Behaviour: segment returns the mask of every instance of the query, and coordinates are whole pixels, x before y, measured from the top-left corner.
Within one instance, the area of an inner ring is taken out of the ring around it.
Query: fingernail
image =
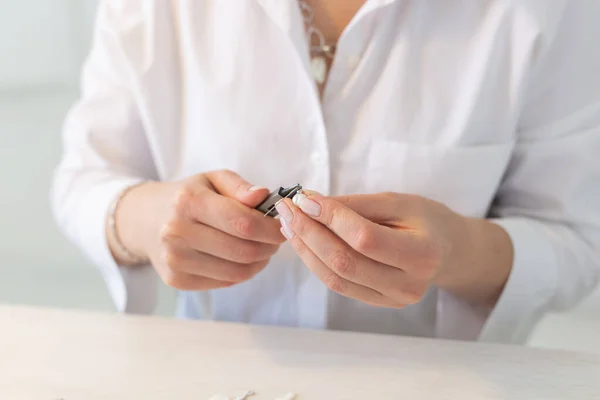
[[[254,186],[249,189],[249,192],[253,192],[261,190],[266,190],[266,188],[264,187],[258,186]]]
[[[280,230],[284,237],[288,240],[292,240],[295,236],[295,234],[293,230],[284,219],[280,219],[281,224],[281,228]]]
[[[294,196],[292,200],[295,205],[299,207],[302,201],[307,198],[307,195],[305,193],[301,192]]]
[[[305,213],[313,217],[319,217],[321,213],[321,205],[314,201],[309,199],[305,194],[301,193],[294,197],[293,202],[298,207]]]
[[[322,194],[318,192],[313,190],[304,189],[301,191],[305,194],[310,195],[316,195],[323,196]]]
[[[293,213],[289,207],[284,201],[280,201],[276,206],[276,209],[281,217],[283,221],[284,219],[287,223],[291,223],[293,219]]]

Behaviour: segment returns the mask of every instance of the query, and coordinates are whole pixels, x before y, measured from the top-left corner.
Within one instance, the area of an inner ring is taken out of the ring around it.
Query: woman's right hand
[[[120,240],[129,251],[150,260],[162,279],[167,285],[182,290],[206,290],[227,287],[249,280],[263,269],[285,239],[281,234],[279,222],[272,218],[266,218],[254,208],[267,197],[269,190],[264,188],[256,188],[231,171],[216,171],[197,175],[180,182],[168,183],[148,183],[133,189],[123,197],[116,211],[116,226]],[[113,253],[119,262],[117,246],[109,240]]]

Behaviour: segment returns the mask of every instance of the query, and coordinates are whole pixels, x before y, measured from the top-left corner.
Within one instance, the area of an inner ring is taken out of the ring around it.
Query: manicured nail
[[[295,234],[293,230],[284,219],[280,219],[281,224],[281,228],[280,230],[284,237],[288,240],[292,240],[295,236]]]
[[[321,206],[316,202],[310,199],[304,194],[300,193],[294,197],[293,202],[298,207],[305,213],[310,216],[315,217],[319,217],[321,213]]]
[[[313,190],[303,189],[302,192],[307,195],[313,195],[323,196],[322,194],[318,192]]]
[[[305,193],[301,192],[294,196],[292,200],[295,205],[299,207],[302,201],[307,198],[307,195]]]
[[[293,219],[293,213],[289,207],[284,201],[280,201],[276,206],[276,209],[281,217],[283,221],[284,219],[287,223],[291,223]]]
[[[264,187],[258,186],[254,186],[249,189],[249,192],[253,192],[263,190],[268,190]]]

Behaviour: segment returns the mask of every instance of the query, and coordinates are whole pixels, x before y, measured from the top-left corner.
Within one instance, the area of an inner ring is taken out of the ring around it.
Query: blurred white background
[[[60,133],[62,121],[66,112],[78,95],[79,71],[89,48],[97,0],[0,0],[0,261],[0,303],[10,303],[90,309],[108,311],[114,309],[99,273],[59,232],[50,213],[48,200],[52,171],[59,158],[61,149]],[[600,294],[596,294],[574,311],[564,314],[546,316],[531,339],[530,345],[600,352]],[[158,314],[172,315],[174,307],[173,291],[163,287]]]
[[[60,130],[64,116],[78,95],[79,72],[89,48],[98,0],[0,0],[0,246],[0,303],[13,303],[108,310],[114,309],[99,273],[58,231],[49,209],[49,192],[53,170],[60,156],[61,146]],[[174,300],[173,292],[164,288],[158,313],[173,314]]]

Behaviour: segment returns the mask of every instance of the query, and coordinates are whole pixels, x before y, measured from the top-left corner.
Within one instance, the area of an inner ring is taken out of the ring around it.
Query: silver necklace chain
[[[314,12],[311,6],[303,0],[298,0],[306,28],[306,34],[311,53],[324,54],[332,59],[335,52],[335,44],[328,44],[323,33],[314,25]]]
[[[314,78],[319,84],[323,84],[327,75],[327,63],[323,57],[325,57],[331,60],[334,58],[336,47],[336,45],[327,43],[325,36],[314,24],[314,13],[312,7],[303,0],[298,0],[301,12],[304,20],[304,24],[306,28],[306,36],[311,55],[311,72]]]

